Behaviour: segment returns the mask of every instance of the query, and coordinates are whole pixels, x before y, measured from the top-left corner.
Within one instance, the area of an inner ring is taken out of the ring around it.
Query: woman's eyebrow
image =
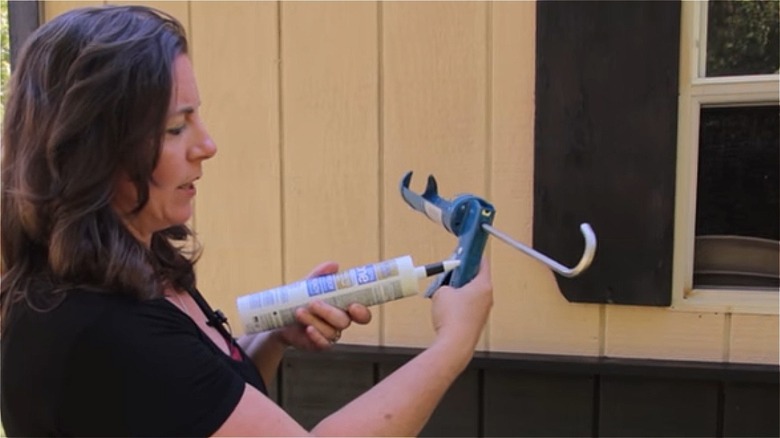
[[[194,113],[201,103],[199,99],[191,103],[187,102],[183,102],[180,106],[174,109],[173,111],[169,112],[168,117],[173,117],[179,115],[189,115]]]
[[[169,117],[173,117],[179,115],[187,115],[191,114],[195,112],[195,107],[193,106],[184,106],[182,107],[177,109],[169,114]]]

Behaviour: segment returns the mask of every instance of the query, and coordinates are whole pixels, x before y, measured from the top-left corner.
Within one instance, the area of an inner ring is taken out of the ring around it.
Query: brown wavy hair
[[[142,299],[161,297],[163,284],[185,288],[194,286],[193,266],[198,250],[185,251],[181,241],[195,243],[188,248],[198,248],[192,232],[185,224],[156,233],[149,248],[133,237],[111,205],[116,178],[121,171],[130,177],[138,191],[138,203],[133,212],[137,213],[148,203],[150,179],[159,157],[173,84],[172,66],[177,55],[187,53],[187,39],[182,25],[171,16],[151,8],[135,6],[108,6],[77,9],[60,15],[37,29],[25,42],[11,78],[2,135],[2,193],[0,219],[2,261],[0,289],[0,311],[4,326],[11,305],[24,299],[33,307],[46,310],[62,300],[66,291],[76,289],[123,294]]]

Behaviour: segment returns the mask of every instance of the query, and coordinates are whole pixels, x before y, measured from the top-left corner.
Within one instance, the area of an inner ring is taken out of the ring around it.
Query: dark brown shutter
[[[673,244],[680,26],[680,3],[676,1],[656,1],[576,2],[542,1],[537,4],[537,53],[536,78],[534,247],[569,266],[576,264],[582,254],[583,242],[579,229],[580,222],[590,222],[598,238],[598,249],[592,267],[578,278],[570,279],[556,276],[560,290],[569,301],[666,306],[670,304]]]

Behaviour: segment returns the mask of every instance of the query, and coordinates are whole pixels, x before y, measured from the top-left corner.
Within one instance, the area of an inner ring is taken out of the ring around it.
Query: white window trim
[[[747,77],[734,77],[702,78],[702,64],[706,50],[705,34],[707,2],[694,2],[682,1],[681,6],[680,93],[679,98],[677,165],[676,172],[675,231],[672,280],[672,308],[680,311],[764,314],[778,315],[780,308],[780,294],[771,291],[693,289],[694,241],[695,237],[696,189],[698,169],[699,117],[701,106],[721,103],[733,105],[760,103],[778,104],[780,100],[780,81],[778,75],[759,75]]]

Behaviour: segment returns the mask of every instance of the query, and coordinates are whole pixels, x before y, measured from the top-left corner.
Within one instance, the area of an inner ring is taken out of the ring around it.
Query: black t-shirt
[[[1,334],[0,403],[3,425],[8,436],[205,436],[213,434],[231,414],[243,394],[245,382],[265,393],[265,387],[257,369],[242,351],[242,362],[229,357],[212,342],[191,319],[164,298],[140,302],[127,297],[86,292],[71,292],[63,302],[53,310],[43,313],[30,309],[25,302],[15,304],[5,331]]]

